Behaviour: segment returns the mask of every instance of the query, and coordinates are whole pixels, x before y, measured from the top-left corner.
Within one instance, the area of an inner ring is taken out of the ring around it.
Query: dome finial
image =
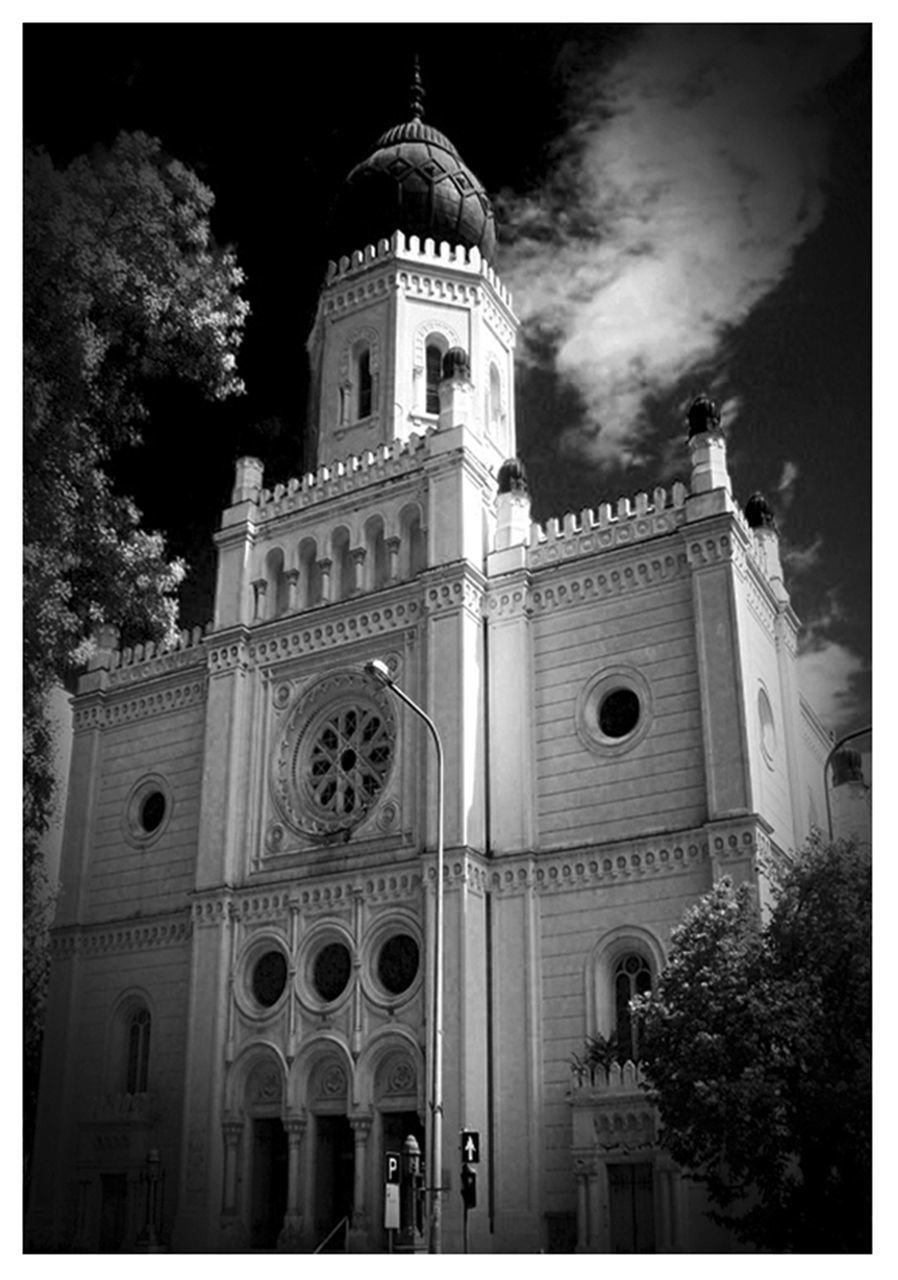
[[[417,53],[414,54],[413,69],[410,87],[410,111],[412,119],[419,120],[423,117],[425,91],[421,80],[419,60]]]

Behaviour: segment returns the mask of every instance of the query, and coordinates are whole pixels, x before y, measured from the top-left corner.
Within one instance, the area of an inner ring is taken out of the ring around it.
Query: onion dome
[[[444,355],[442,361],[442,379],[461,378],[470,380],[470,364],[467,352],[462,347],[452,347]]]
[[[832,759],[832,772],[833,786],[838,786],[848,782],[864,782],[861,752],[854,749],[843,747],[835,753]]]
[[[717,403],[705,394],[701,394],[693,400],[687,413],[688,439],[700,433],[720,430],[720,411]]]
[[[518,457],[505,460],[499,469],[497,477],[497,494],[515,493],[525,495],[529,493],[525,468],[523,463]]]
[[[749,527],[753,529],[763,528],[776,529],[774,514],[763,494],[755,491],[748,499],[744,508],[744,514]]]
[[[410,121],[387,130],[377,141],[371,153],[348,174],[337,209],[337,252],[345,255],[390,236],[397,229],[420,238],[477,248],[486,259],[494,259],[496,246],[495,222],[490,202],[481,183],[463,162],[453,144],[443,134],[423,121],[423,93],[416,59],[410,94]]]

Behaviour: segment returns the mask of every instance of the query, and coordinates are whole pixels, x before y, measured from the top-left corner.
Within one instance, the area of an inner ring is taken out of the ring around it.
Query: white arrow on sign
[[[469,1133],[465,1145],[465,1157],[468,1162],[473,1162],[477,1153],[477,1148],[472,1135]]]

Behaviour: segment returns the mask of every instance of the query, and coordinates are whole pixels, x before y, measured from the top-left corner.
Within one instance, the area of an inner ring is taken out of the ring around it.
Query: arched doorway
[[[287,1204],[288,1170],[288,1138],[283,1122],[283,1093],[282,1074],[277,1064],[263,1060],[253,1068],[247,1080],[245,1110],[248,1119],[250,1169],[248,1215],[250,1249],[258,1250],[274,1250],[283,1227]]]
[[[355,1152],[354,1134],[347,1115],[348,1087],[346,1072],[342,1064],[334,1058],[327,1058],[316,1067],[311,1082],[312,1143],[314,1176],[312,1211],[313,1229],[312,1248],[316,1247],[346,1218],[347,1222],[332,1238],[323,1251],[343,1249],[345,1242],[345,1232],[352,1217],[354,1200]]]
[[[374,1204],[377,1246],[385,1250],[389,1247],[388,1233],[384,1225],[385,1183],[383,1173],[387,1152],[401,1153],[406,1140],[410,1135],[416,1139],[422,1158],[422,1170],[425,1166],[425,1133],[416,1065],[410,1052],[402,1047],[387,1052],[378,1064],[374,1080],[374,1104],[378,1119],[378,1134],[375,1151],[375,1166],[378,1171],[378,1184]],[[419,1206],[419,1229],[423,1230],[424,1203]]]

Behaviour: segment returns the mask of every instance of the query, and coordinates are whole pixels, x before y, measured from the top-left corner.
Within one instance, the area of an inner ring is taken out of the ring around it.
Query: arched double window
[[[620,1060],[637,1062],[639,1058],[638,1025],[632,1014],[631,1001],[638,995],[649,993],[652,988],[652,973],[648,962],[642,954],[635,952],[628,952],[618,958],[613,971],[613,989],[614,1029]]]
[[[371,367],[371,353],[370,346],[365,342],[360,342],[354,347],[355,416],[358,421],[370,416],[372,412],[372,401],[373,383]]]
[[[613,1042],[615,1058],[620,1062],[639,1061],[640,1053],[638,1020],[632,1015],[631,1002],[635,997],[651,992],[658,974],[663,970],[665,962],[663,950],[658,940],[652,932],[640,926],[623,925],[612,929],[602,937],[586,960],[586,1032],[588,1036],[600,1035]]]
[[[443,348],[436,341],[431,339],[427,343],[425,351],[426,385],[426,402],[425,409],[428,414],[438,414],[440,410],[440,404],[439,387],[442,375],[442,368]]]
[[[126,1066],[124,1085],[124,1092],[133,1095],[147,1092],[151,1021],[150,1012],[145,1008],[137,1008],[130,1013],[127,1025]]]

